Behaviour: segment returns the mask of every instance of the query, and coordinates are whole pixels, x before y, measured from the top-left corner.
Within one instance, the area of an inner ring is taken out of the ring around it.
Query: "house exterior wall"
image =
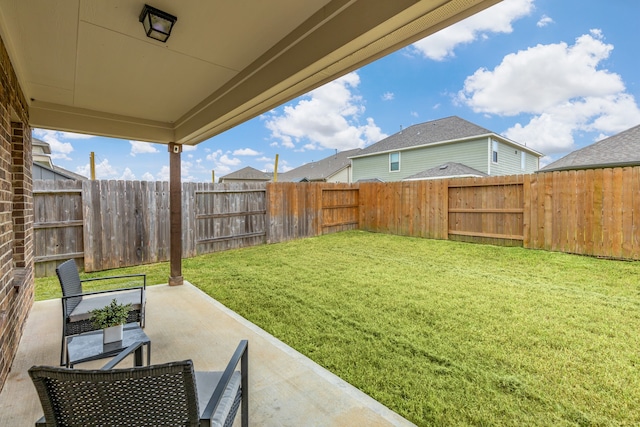
[[[532,173],[538,170],[538,158],[531,153],[525,152],[525,171],[521,166],[521,148],[498,141],[498,163],[492,163],[492,139],[486,137],[471,140],[437,145],[433,145],[400,151],[400,170],[391,172],[389,168],[389,152],[373,155],[366,157],[352,159],[352,169],[353,183],[360,180],[377,178],[385,182],[398,181],[412,175],[448,162],[457,162],[493,176]]]
[[[17,78],[2,40],[0,38],[0,391],[3,386],[13,362],[29,311],[33,303],[34,289],[33,250],[33,235],[32,160],[31,131],[28,121],[28,106],[18,84]]]
[[[350,167],[347,167],[335,174],[327,178],[326,182],[337,183],[350,183]]]
[[[538,157],[528,152],[522,150],[518,147],[498,141],[498,162],[493,164],[491,156],[489,157],[490,167],[490,172],[482,171],[493,176],[505,175],[528,174],[536,172],[538,169]],[[525,169],[522,168],[522,152],[525,152]],[[490,140],[489,150],[492,150],[492,140]]]
[[[430,168],[436,167],[444,163],[454,161],[486,173],[488,173],[487,161],[489,157],[487,138],[481,139],[409,149],[400,152],[400,171],[389,172],[389,153],[383,153],[366,157],[352,159],[352,166],[353,182],[364,179],[372,179],[377,178],[385,182],[394,181],[399,181],[407,177]]]

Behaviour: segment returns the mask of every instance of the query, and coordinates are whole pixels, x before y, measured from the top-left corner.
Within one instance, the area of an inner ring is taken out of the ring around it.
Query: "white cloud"
[[[220,155],[219,162],[225,165],[232,166],[236,166],[240,164],[241,160],[237,158],[234,158],[230,157],[226,154],[225,154],[221,156]]]
[[[573,45],[562,43],[537,46],[505,56],[500,64],[492,70],[480,69],[466,79],[463,90],[459,92],[458,99],[476,112],[506,116],[526,115],[527,124],[519,123],[507,130],[505,136],[547,154],[562,153],[574,149],[574,133],[579,132],[597,132],[611,134],[624,130],[640,122],[640,110],[633,96],[625,93],[625,85],[620,75],[598,67],[601,62],[609,57],[614,46],[604,43],[602,33],[598,30],[593,30],[588,34],[578,37]]]
[[[197,165],[195,165],[191,162],[186,161],[182,161],[181,164],[181,179],[184,183],[185,182],[195,181],[196,179],[193,175],[193,171],[194,169],[198,169]]]
[[[219,149],[212,152],[205,157],[206,161],[210,162],[212,167],[209,167],[209,165],[202,165],[203,169],[207,168],[212,169],[215,173],[216,177],[220,177],[225,175],[238,168],[232,168],[232,166],[236,166],[240,164],[242,160],[235,158],[229,158],[229,152],[225,153]]]
[[[110,164],[108,159],[105,159],[95,165],[95,169],[96,179],[101,180],[111,179],[115,179],[119,175],[116,169]],[[79,166],[76,170],[76,172],[83,176],[90,177],[91,175],[91,169],[89,163],[83,166]]]
[[[145,181],[155,181],[155,178],[152,173],[146,172],[142,175],[142,180]]]
[[[159,151],[155,144],[146,142],[130,140],[131,150],[130,155],[135,157],[136,154],[141,154],[158,153]]]
[[[243,149],[238,149],[233,152],[233,155],[238,156],[256,156],[260,154],[262,154],[250,148],[245,148]]]
[[[483,68],[478,70],[465,80],[464,88],[459,94],[461,100],[477,112],[505,115],[515,115],[522,112],[541,113],[558,104],[578,97],[605,96],[623,91],[624,85],[620,76],[614,73],[596,68],[599,62],[607,58],[614,47],[591,35],[582,35],[572,47],[562,43],[537,46],[505,56],[502,62],[492,71]]]
[[[95,138],[95,136],[94,135],[80,134],[71,132],[59,131],[61,132],[57,132],[61,135],[62,138],[67,139],[88,139]]]
[[[395,95],[394,93],[390,92],[385,92],[381,97],[383,101],[390,101],[394,99]]]
[[[148,173],[142,176],[146,180],[170,181],[170,169],[168,165],[164,165],[158,173],[154,179],[152,174]],[[196,179],[192,174],[192,170],[193,164],[189,162],[184,162],[184,160],[181,164],[181,180],[184,182],[195,181]],[[152,179],[146,179],[150,177]]]
[[[541,28],[553,23],[554,23],[553,19],[546,15],[543,15],[536,25]]]
[[[278,172],[280,173],[287,172],[293,169],[295,169],[288,164],[288,162],[284,159],[279,159],[278,166]],[[275,163],[273,160],[270,162],[264,163],[264,166],[262,170],[263,172],[272,173],[274,170]]]
[[[51,159],[58,159],[71,160],[69,154],[74,151],[72,144],[61,140],[65,138],[78,139],[77,137],[86,135],[74,134],[52,130],[34,129],[33,134],[35,137],[49,144],[51,149]]]
[[[182,145],[182,149],[184,153],[185,152],[196,151],[198,147],[196,146],[198,145]]]
[[[487,39],[490,33],[509,33],[513,32],[512,22],[530,14],[533,9],[533,0],[505,0],[491,7],[413,44],[412,49],[427,58],[439,61],[455,56],[454,51],[457,46],[470,43],[478,39]]]
[[[170,170],[169,166],[165,165],[164,165],[156,176],[157,181],[169,181],[170,175]]]
[[[119,179],[122,180],[135,180],[135,174],[127,167],[122,174]]]
[[[533,116],[527,124],[523,125],[518,123],[505,132],[505,136],[518,142],[525,143],[529,146],[546,154],[564,153],[574,149],[574,135],[578,132],[598,132],[599,136],[595,139],[601,139],[603,134],[609,136],[627,129],[640,123],[640,109],[632,95],[622,93],[601,97],[589,97],[582,99],[564,102],[549,109],[544,113]]]
[[[325,148],[343,150],[361,147],[379,140],[381,136],[386,137],[372,119],[368,118],[364,126],[359,123],[360,116],[365,112],[363,100],[353,93],[361,81],[357,73],[352,72],[311,92],[295,105],[284,106],[284,112],[280,115],[275,112],[271,113],[266,121],[266,126],[271,132],[271,137],[276,140],[278,145],[287,148],[295,148],[297,143],[309,148],[320,149]]]

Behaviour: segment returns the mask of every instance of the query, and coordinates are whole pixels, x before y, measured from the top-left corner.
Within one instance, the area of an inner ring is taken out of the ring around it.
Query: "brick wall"
[[[33,258],[33,207],[31,166],[32,162],[31,135],[28,118],[28,107],[2,40],[0,38],[0,391],[3,386],[16,353],[26,320],[33,302],[34,289]]]

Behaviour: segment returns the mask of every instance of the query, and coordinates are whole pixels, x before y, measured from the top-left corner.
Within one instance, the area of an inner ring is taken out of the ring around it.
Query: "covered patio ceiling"
[[[162,143],[197,144],[342,75],[437,31],[496,3],[501,0],[216,0],[147,0],[150,5],[176,16],[178,20],[167,44],[146,37],[138,18],[145,0],[0,0],[0,31],[29,107],[31,127],[36,127]]]

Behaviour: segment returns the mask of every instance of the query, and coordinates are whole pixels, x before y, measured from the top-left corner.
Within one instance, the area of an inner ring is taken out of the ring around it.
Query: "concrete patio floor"
[[[249,423],[253,426],[413,426],[411,423],[227,308],[186,281],[184,286],[172,287],[161,285],[148,287],[147,296],[146,332],[151,340],[151,363],[159,363],[177,360],[192,359],[197,370],[222,370],[241,339],[249,339]],[[57,365],[59,361],[61,326],[60,299],[35,302],[30,314],[12,369],[0,395],[0,426],[32,426],[42,413],[38,398],[27,371],[33,365]],[[103,360],[77,365],[79,369],[100,367],[107,361]],[[126,359],[120,367],[132,366]]]

